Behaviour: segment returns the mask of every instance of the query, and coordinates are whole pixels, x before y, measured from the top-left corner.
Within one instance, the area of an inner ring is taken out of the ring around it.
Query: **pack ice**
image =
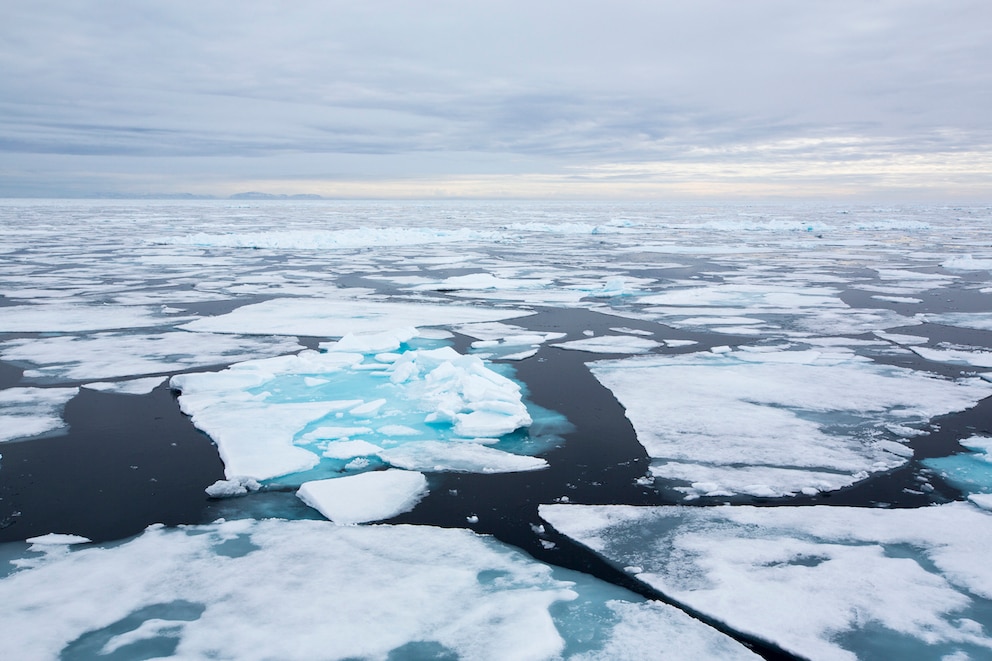
[[[892,469],[906,461],[890,429],[919,427],[936,415],[967,409],[992,392],[992,385],[978,378],[951,381],[913,370],[878,364],[847,350],[782,350],[768,348],[670,355],[656,355],[590,363],[593,374],[618,397],[651,459],[651,475],[686,482],[680,489],[689,497],[728,495],[778,496],[834,490],[845,487],[875,472]]]
[[[667,605],[645,601],[632,594],[579,574],[549,568],[499,543],[466,530],[406,525],[341,527],[322,521],[267,520],[231,521],[169,529],[155,525],[133,539],[105,547],[70,548],[68,544],[86,540],[48,537],[14,559],[14,571],[0,580],[0,657],[7,659],[160,658],[256,660],[367,659],[595,660],[672,658],[686,661],[709,658],[752,660],[759,658],[736,642]]]
[[[980,559],[992,543],[992,514],[966,502],[921,508],[894,510],[821,506],[758,508],[748,506],[664,507],[541,505],[540,516],[558,530],[673,598],[736,629],[768,640],[801,657],[827,661],[853,661],[860,658],[892,658],[893,650],[903,659],[975,659],[992,657],[992,634],[982,626],[992,605],[992,568]]]
[[[261,480],[299,473],[301,478],[328,477],[389,465],[420,470],[458,470],[484,472],[531,470],[546,467],[544,460],[515,455],[487,445],[497,444],[501,437],[532,424],[519,384],[487,367],[479,357],[462,355],[449,347],[413,349],[408,344],[418,333],[413,327],[365,335],[348,335],[336,342],[323,343],[321,351],[305,350],[295,355],[241,362],[219,372],[185,374],[172,377],[171,386],[182,392],[178,403],[194,424],[216,442],[229,479],[246,477]]]

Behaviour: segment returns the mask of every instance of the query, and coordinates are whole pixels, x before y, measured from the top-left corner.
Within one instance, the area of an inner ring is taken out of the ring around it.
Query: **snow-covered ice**
[[[337,526],[325,521],[240,520],[176,528],[154,526],[127,542],[15,561],[22,568],[0,580],[0,657],[12,659],[97,657],[115,654],[121,657],[261,659],[437,658],[551,660],[560,658],[590,660],[670,658],[687,661],[704,658],[757,659],[746,648],[664,604],[652,603],[574,572],[555,571],[493,540],[464,530],[417,526]]]
[[[376,333],[390,328],[432,326],[447,326],[473,322],[502,320],[529,315],[532,311],[429,303],[407,303],[366,300],[282,298],[244,306],[224,315],[198,319],[180,326],[188,331],[245,334],[300,335],[320,337],[341,337],[349,334]]]
[[[607,335],[553,344],[552,346],[564,349],[591,352],[591,353],[636,354],[646,353],[663,345],[659,342],[641,337],[634,337],[626,335]]]
[[[0,442],[32,437],[62,429],[66,425],[61,416],[65,404],[78,393],[78,388],[42,388],[19,387],[0,390]]]
[[[925,508],[895,510],[837,507],[661,507],[541,505],[540,516],[558,530],[608,559],[615,567],[631,567],[637,577],[669,596],[740,630],[762,637],[806,658],[851,661],[882,650],[900,650],[900,658],[935,658],[959,652],[983,659],[992,654],[992,635],[982,617],[992,605],[992,569],[980,559],[992,542],[992,515],[966,502]]]
[[[401,467],[450,464],[452,470],[472,470],[474,459],[476,471],[533,469],[545,465],[540,460],[518,457],[494,448],[475,448],[474,455],[453,442],[449,459],[442,460],[436,447],[423,441],[451,442],[497,438],[532,424],[519,384],[489,369],[478,357],[461,355],[449,347],[432,349],[407,349],[383,361],[381,354],[369,355],[347,351],[303,351],[296,355],[238,363],[221,372],[195,373],[172,377],[172,387],[181,391],[180,406],[217,444],[228,476],[248,476],[261,480],[307,471],[324,462],[329,473],[343,469],[348,460],[372,455],[368,446],[377,447],[376,455],[389,462],[389,451]],[[362,341],[343,339],[347,346],[378,351],[386,334]],[[403,451],[403,444],[419,444]]]
[[[147,334],[103,333],[9,340],[0,344],[0,359],[34,365],[24,373],[27,378],[50,380],[73,380],[104,379],[134,375],[178,371],[294,352],[302,348],[296,341],[283,337],[261,338],[206,333],[168,332]]]
[[[382,521],[411,510],[428,492],[427,480],[422,472],[389,469],[384,471],[375,471],[333,479],[304,482],[296,493],[298,497],[333,522],[343,525]]]
[[[992,392],[989,384],[979,379],[952,381],[907,369],[877,364],[847,351],[835,349],[701,352],[678,355],[658,355],[590,363],[593,374],[619,398],[633,424],[639,441],[652,457],[651,474],[689,483],[679,489],[691,496],[741,494],[775,496],[833,490],[847,486],[873,473],[899,466],[906,460],[875,441],[884,439],[880,427],[888,423],[921,425],[936,415],[967,409]]]

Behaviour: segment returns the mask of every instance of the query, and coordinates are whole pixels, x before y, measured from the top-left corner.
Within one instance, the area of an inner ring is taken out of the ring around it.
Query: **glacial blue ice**
[[[243,477],[265,480],[285,476],[291,484],[389,465],[417,470],[455,470],[481,472],[532,470],[547,466],[542,459],[514,455],[535,439],[512,439],[533,422],[519,384],[488,367],[479,357],[458,354],[452,348],[421,341],[422,348],[415,348],[414,329],[404,328],[367,335],[348,335],[336,342],[325,344],[326,352],[307,350],[291,356],[240,362],[221,372],[193,373],[172,377],[172,388],[180,390],[179,405],[217,444],[228,478]]]
[[[969,451],[955,454],[949,456],[925,459],[923,463],[960,489],[967,493],[992,494],[992,438],[980,436],[973,436],[959,442]]]

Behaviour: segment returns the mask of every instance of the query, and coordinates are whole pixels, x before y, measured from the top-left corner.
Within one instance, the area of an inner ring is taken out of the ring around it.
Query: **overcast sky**
[[[600,1],[482,0],[420,1],[13,0],[4,3],[0,25],[0,196],[63,196],[102,192],[228,194],[253,190],[351,197],[584,197],[684,199],[789,197],[992,201],[992,3],[987,0],[786,0]]]

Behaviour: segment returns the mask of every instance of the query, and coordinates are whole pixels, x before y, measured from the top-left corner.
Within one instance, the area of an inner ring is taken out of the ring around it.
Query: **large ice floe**
[[[744,350],[649,356],[590,363],[593,374],[618,397],[651,459],[652,476],[689,483],[678,488],[689,496],[745,494],[755,496],[776,496],[834,490],[847,486],[875,472],[888,470],[905,463],[904,452],[891,453],[886,427],[920,426],[936,415],[967,409],[992,392],[992,385],[977,378],[952,381],[908,369],[879,364],[836,347],[830,350]]]
[[[992,606],[992,568],[981,560],[992,542],[992,514],[966,502],[903,510],[837,507],[661,507],[542,505],[539,514],[557,529],[670,597],[736,629],[773,642],[801,657],[827,661],[852,661],[856,659],[992,659],[992,631],[987,627]]]
[[[0,657],[7,659],[161,658],[254,660],[369,659],[589,660],[644,659],[758,659],[743,646],[671,607],[643,599],[576,573],[556,571],[494,541],[468,531],[421,526],[337,526],[323,521],[241,520],[169,529],[156,525],[127,542],[106,547],[61,545],[41,542],[14,559],[14,570],[0,581]]]
[[[338,341],[321,344],[323,351],[305,350],[295,355],[242,362],[220,372],[184,374],[171,378],[172,387],[181,391],[180,406],[217,444],[228,478],[245,477],[261,480],[305,472],[308,479],[365,471],[386,464],[416,470],[438,471],[501,472],[546,468],[545,460],[516,455],[488,445],[499,444],[500,438],[533,423],[518,383],[490,369],[479,357],[462,355],[449,347],[413,349],[406,344],[418,334],[412,327],[397,330],[366,335],[347,335]]]

